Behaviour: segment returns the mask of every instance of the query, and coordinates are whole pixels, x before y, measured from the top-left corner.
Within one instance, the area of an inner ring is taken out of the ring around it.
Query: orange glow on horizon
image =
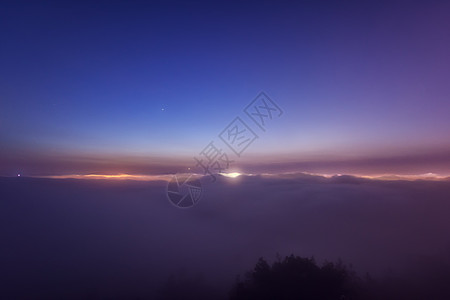
[[[119,180],[125,180],[148,181],[169,181],[173,175],[144,175],[122,174],[70,174],[66,175],[42,176],[35,176],[40,178],[63,179],[98,179]]]
[[[324,174],[304,172],[285,172],[283,173],[262,173],[258,175],[266,177],[276,177],[286,175],[290,175],[301,174],[315,176],[321,176],[325,178],[331,178],[337,176],[342,176],[346,175],[373,180],[380,180],[387,181],[404,180],[408,181],[421,180],[439,181],[440,180],[448,180],[449,176],[431,173],[411,175],[395,174],[381,174],[373,175],[351,174]],[[83,179],[87,180],[92,179],[115,180],[124,180],[147,181],[170,181],[174,174],[153,175],[131,174],[119,173],[121,174],[72,174],[64,175],[42,176],[33,176],[31,177],[58,179]],[[223,176],[233,178],[240,176],[254,176],[258,174],[236,173],[222,173]]]

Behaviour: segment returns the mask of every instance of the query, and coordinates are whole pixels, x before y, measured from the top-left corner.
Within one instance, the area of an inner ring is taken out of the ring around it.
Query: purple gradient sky
[[[197,2],[193,4],[166,2],[33,3],[17,2],[3,3],[0,12],[1,39],[5,41],[0,50],[0,175],[47,175],[100,172],[160,173],[177,171],[191,164],[193,158],[237,115],[243,116],[242,109],[263,89],[286,111],[281,118],[270,124],[266,133],[256,132],[261,136],[236,163],[235,169],[251,172],[291,170],[328,173],[380,174],[387,173],[429,173],[450,174],[450,34],[450,3],[443,1],[379,1],[371,4],[354,1],[335,2],[303,1],[296,4],[284,4],[273,2]]]

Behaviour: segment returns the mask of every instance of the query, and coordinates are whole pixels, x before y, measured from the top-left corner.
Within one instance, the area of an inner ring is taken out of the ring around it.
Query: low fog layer
[[[166,182],[154,182],[54,179],[0,178],[0,220],[1,294],[11,298],[44,298],[61,297],[65,298],[138,297],[153,296],[171,275],[201,278],[226,292],[238,275],[252,268],[259,257],[275,259],[277,253],[284,255],[314,256],[317,261],[342,259],[362,275],[367,271],[376,277],[391,272],[401,273],[414,261],[427,257],[447,259],[450,247],[450,182],[404,181],[376,181],[345,176],[330,178],[298,174],[274,177],[242,176],[235,178],[220,177],[216,183],[210,183],[204,178],[203,197],[197,206],[189,209],[176,209],[166,198]]]

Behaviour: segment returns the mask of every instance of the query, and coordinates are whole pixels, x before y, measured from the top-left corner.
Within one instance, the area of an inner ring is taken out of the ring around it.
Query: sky
[[[175,2],[171,1],[89,1],[41,2],[3,1],[0,12],[0,176],[26,176],[105,173],[161,174],[186,169],[211,140],[220,142],[218,136],[235,117],[241,117],[259,136],[238,158],[223,144],[219,144],[235,162],[232,169],[244,172],[297,171],[317,173],[380,174],[414,174],[433,173],[450,176],[450,83],[450,19],[450,4],[446,1],[299,1],[295,3],[271,1],[204,1]],[[264,133],[242,111],[262,90],[284,111],[281,116],[271,121]]]

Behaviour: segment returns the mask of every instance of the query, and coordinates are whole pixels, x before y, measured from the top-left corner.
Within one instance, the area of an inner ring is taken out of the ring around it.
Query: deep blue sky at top
[[[10,158],[23,152],[39,154],[45,152],[64,155],[110,154],[190,157],[196,154],[228,124],[263,89],[287,112],[248,152],[267,155],[305,156],[317,153],[337,156],[448,149],[450,121],[450,64],[449,5],[444,1],[299,1],[295,3],[258,1],[245,2],[219,1],[191,2],[153,1],[70,1],[40,2],[3,1],[0,10],[0,142],[2,155]]]

